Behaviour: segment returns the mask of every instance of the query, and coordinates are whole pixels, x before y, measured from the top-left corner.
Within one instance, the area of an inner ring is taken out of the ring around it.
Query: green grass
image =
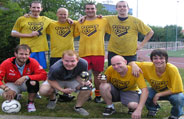
[[[174,51],[166,51],[168,52],[168,56],[171,57],[184,57],[184,49],[180,50]]]
[[[54,110],[50,110],[46,108],[48,101],[46,98],[38,99],[35,100],[35,103],[37,110],[36,112],[28,113],[27,110],[26,106],[27,104],[27,93],[23,93],[23,98],[20,102],[22,106],[21,110],[18,114],[17,112],[16,115],[25,115],[30,116],[28,115],[34,116],[59,117],[65,117],[80,118],[84,118],[83,116],[80,115],[73,110],[73,108],[75,104],[76,98],[71,102],[58,102],[56,107]],[[89,101],[85,103],[83,107],[91,114],[85,118],[126,118],[130,118],[130,115],[127,114],[128,110],[128,109],[119,102],[117,103],[115,103],[114,102],[117,113],[111,116],[106,117],[102,116],[102,112],[104,111],[105,104],[100,104],[94,103],[93,101]],[[170,114],[171,105],[170,104],[168,101],[162,101],[158,103],[162,106],[161,107],[157,114],[156,118],[161,119],[164,117],[168,117]],[[147,111],[145,107],[144,108],[142,115],[142,118],[146,118]],[[183,80],[184,80],[184,69],[179,69],[181,75]],[[4,112],[0,111],[0,115],[6,114]],[[3,100],[2,97],[0,97],[0,101],[2,104]],[[94,98],[94,95],[93,96]]]

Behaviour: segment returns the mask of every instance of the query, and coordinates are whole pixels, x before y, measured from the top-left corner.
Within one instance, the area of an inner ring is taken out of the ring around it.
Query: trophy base
[[[85,86],[84,87],[80,87],[80,90],[91,90],[93,88]]]

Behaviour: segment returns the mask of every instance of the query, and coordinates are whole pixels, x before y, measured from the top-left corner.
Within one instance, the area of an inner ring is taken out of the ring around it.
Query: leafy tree
[[[22,15],[24,10],[21,8],[20,8],[18,4],[9,0],[2,0],[1,2],[2,6],[0,8],[0,39],[0,52],[1,50],[0,57],[0,62],[1,62],[7,58],[13,56],[13,50],[15,47],[19,42],[19,40],[10,36],[11,32],[12,29],[15,22],[18,17]]]

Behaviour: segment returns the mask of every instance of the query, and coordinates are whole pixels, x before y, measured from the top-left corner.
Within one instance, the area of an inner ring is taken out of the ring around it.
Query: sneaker
[[[168,117],[170,118],[167,119],[179,119],[179,117],[173,116],[174,115]]]
[[[90,114],[83,108],[77,108],[77,110],[74,106],[74,110],[80,114],[84,116],[88,116]]]
[[[51,101],[50,99],[48,105],[47,103],[47,108],[50,109],[54,109],[56,107],[57,99],[56,97],[55,101]]]
[[[68,102],[72,101],[75,97],[76,96],[72,96],[68,94],[64,94],[62,95],[58,94],[59,96],[58,101],[63,102]]]
[[[36,110],[34,103],[29,103],[27,107],[29,113],[30,112],[35,112]]]
[[[98,103],[102,103],[103,102],[101,98],[101,96],[97,96],[94,98],[94,102]]]
[[[152,117],[156,116],[157,111],[148,111],[147,117]]]
[[[134,111],[133,109],[129,109],[128,111],[129,112],[127,113],[131,115]]]
[[[108,116],[114,114],[116,112],[115,109],[111,108],[105,108],[105,110],[102,114],[105,116]]]

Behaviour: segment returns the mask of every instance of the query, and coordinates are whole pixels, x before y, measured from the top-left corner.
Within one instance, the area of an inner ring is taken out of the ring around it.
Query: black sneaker
[[[173,116],[174,115],[168,117],[170,118],[167,119],[179,119],[179,117]]]
[[[98,103],[102,103],[103,102],[101,98],[101,96],[97,96],[94,98],[94,102]]]
[[[116,112],[115,109],[111,108],[105,108],[105,111],[103,113],[104,116],[108,116],[114,114]]]
[[[152,117],[156,116],[157,111],[153,111],[149,110],[147,116],[148,117]]]
[[[129,112],[127,113],[131,115],[134,111],[133,109],[129,109],[128,111]]]
[[[64,94],[62,95],[58,94],[59,96],[58,101],[61,102],[68,102],[72,101],[75,97],[76,96],[72,96],[68,94]]]

